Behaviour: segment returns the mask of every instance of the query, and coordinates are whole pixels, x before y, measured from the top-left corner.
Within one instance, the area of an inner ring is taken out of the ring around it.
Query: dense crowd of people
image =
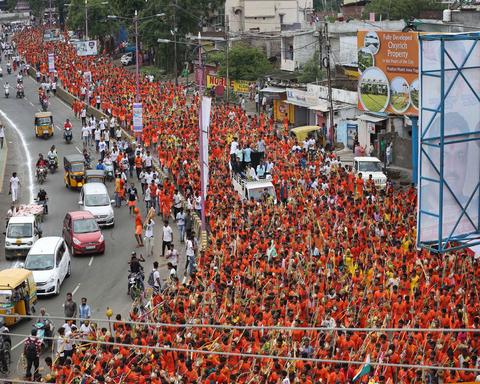
[[[450,367],[460,370],[376,366],[357,382],[413,384],[418,383],[446,383],[474,381],[478,374],[480,332],[388,331],[380,328],[480,328],[479,261],[471,252],[465,250],[443,255],[415,250],[416,194],[415,188],[378,190],[341,165],[334,152],[317,149],[313,156],[283,130],[273,128],[273,122],[262,114],[249,116],[238,106],[221,104],[212,107],[210,131],[210,180],[206,209],[209,231],[209,247],[198,256],[196,270],[189,280],[153,296],[151,310],[144,314],[133,312],[130,320],[169,323],[263,326],[282,326],[286,328],[271,330],[158,327],[121,322],[110,333],[105,327],[87,336],[107,343],[77,347],[71,357],[52,363],[50,382],[181,383],[346,383],[352,381],[360,366],[345,361],[365,361],[368,355],[372,362]],[[144,119],[144,129],[141,139],[168,172],[179,190],[199,191],[198,132],[198,94],[188,98],[182,86],[143,80],[140,85]],[[15,35],[19,51],[31,65],[46,73],[47,54],[54,51],[56,69],[63,88],[117,119],[122,127],[131,132],[135,86],[133,75],[104,56],[78,58],[72,46],[62,42],[44,43],[39,29],[29,29]],[[231,143],[237,137],[241,148],[261,141],[279,201],[242,201],[232,188],[229,169]],[[239,353],[243,356],[204,354],[196,352],[161,351],[162,346],[184,349]],[[300,330],[291,327],[346,328],[350,330]],[[92,82],[87,90],[83,74],[91,72]],[[80,100],[72,107],[79,114],[84,106]],[[361,332],[350,329],[374,327],[377,331]],[[271,355],[267,358],[252,358],[248,354]],[[293,360],[275,359],[271,356],[297,358]],[[326,363],[327,359],[343,361],[339,363]]]

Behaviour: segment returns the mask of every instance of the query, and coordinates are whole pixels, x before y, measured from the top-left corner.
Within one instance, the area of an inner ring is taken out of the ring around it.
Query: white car
[[[387,176],[383,172],[383,164],[378,158],[374,157],[354,157],[354,170],[356,175],[361,173],[365,183],[371,175],[376,187],[382,189],[386,188]]]
[[[53,236],[51,237],[43,237],[34,243],[27,256],[23,267],[28,270],[32,271],[37,288],[37,295],[58,295],[60,292],[60,287],[66,277],[69,277],[71,273],[71,260],[69,251],[62,237]]]
[[[122,65],[127,66],[133,64],[135,57],[133,52],[129,52],[121,56],[121,58],[120,61]]]
[[[106,186],[102,183],[94,182],[85,184],[82,188],[80,195],[79,205],[85,210],[91,212],[94,216],[99,226],[114,226],[114,212],[111,205],[115,201],[110,199]]]

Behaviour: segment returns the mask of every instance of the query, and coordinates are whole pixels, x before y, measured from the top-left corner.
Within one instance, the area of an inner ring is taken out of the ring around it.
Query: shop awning
[[[273,87],[269,87],[271,86],[264,88],[260,90],[260,92],[267,93],[285,93],[286,91],[286,89],[285,88]]]
[[[328,100],[322,99],[320,99],[318,105],[312,106],[308,109],[323,112],[328,112],[330,109],[330,104]],[[334,102],[333,105],[333,111],[348,108],[352,108],[356,106],[348,103]]]
[[[376,123],[387,120],[387,117],[381,116],[376,116],[367,114],[363,114],[356,117],[357,120],[362,120],[370,122]]]
[[[302,101],[298,100],[284,100],[285,103],[301,107],[308,108],[312,107],[312,105],[307,102]]]

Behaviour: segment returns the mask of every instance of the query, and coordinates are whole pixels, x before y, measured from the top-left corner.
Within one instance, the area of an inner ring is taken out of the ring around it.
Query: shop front
[[[377,115],[369,114],[365,113],[357,117],[358,129],[358,135],[359,145],[366,150],[372,145],[373,145],[376,154],[383,153],[384,148],[380,148],[379,135],[387,132],[388,115]]]

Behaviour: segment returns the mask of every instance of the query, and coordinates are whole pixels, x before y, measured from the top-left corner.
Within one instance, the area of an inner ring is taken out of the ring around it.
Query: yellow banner
[[[243,80],[234,80],[230,79],[230,87],[234,92],[241,93],[249,93],[250,87],[251,82]],[[207,88],[213,88],[211,87],[221,86],[226,87],[226,80],[225,78],[212,75],[207,75]]]

